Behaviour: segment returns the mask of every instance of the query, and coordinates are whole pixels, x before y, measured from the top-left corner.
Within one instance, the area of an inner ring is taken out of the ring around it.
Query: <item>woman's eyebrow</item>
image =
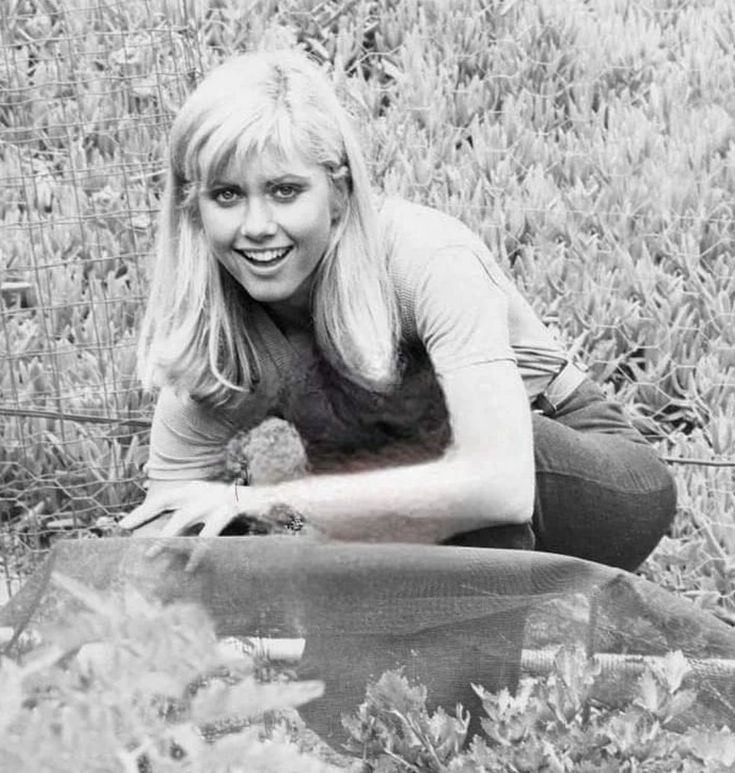
[[[225,177],[219,177],[214,179],[206,186],[210,188],[223,187],[240,187],[238,183],[233,180],[229,179]]]
[[[296,182],[306,184],[310,182],[310,177],[304,176],[294,173],[285,172],[275,175],[269,179],[271,182],[278,183],[287,181],[290,182]]]
[[[295,173],[287,172],[279,172],[267,178],[267,183],[272,185],[286,182],[307,185],[311,182],[311,177]],[[229,187],[238,188],[242,187],[242,183],[234,179],[227,176],[215,177],[208,185],[207,188]]]

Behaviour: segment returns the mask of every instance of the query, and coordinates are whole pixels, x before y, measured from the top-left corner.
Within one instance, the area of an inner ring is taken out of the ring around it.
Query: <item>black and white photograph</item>
[[[718,0],[0,0],[0,772],[33,773],[717,773],[735,770],[735,2]]]

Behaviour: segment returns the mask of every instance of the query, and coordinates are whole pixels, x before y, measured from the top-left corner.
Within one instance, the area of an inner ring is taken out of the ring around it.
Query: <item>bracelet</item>
[[[274,527],[274,533],[295,534],[303,530],[306,525],[306,521],[303,515],[287,504],[277,503],[270,508],[266,517],[268,522]]]

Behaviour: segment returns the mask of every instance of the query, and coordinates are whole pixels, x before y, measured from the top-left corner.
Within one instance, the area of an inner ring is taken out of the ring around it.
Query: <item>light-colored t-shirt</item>
[[[396,199],[386,199],[380,210],[381,235],[387,245],[389,272],[399,301],[402,329],[401,351],[403,367],[401,384],[389,395],[377,395],[362,389],[338,374],[321,354],[308,333],[286,337],[263,308],[254,305],[251,334],[259,354],[262,378],[257,388],[232,408],[213,409],[168,388],[162,390],[155,408],[147,473],[153,479],[217,478],[223,470],[226,443],[236,432],[254,427],[267,416],[276,415],[293,422],[303,438],[312,468],[317,471],[399,463],[437,457],[452,439],[440,384],[442,375],[476,364],[505,360],[516,362],[530,401],[541,392],[567,359],[566,353],[493,258],[486,246],[462,222],[435,210]]]

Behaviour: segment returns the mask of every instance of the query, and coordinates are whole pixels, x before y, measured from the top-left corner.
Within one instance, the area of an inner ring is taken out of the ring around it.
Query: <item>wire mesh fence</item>
[[[134,383],[135,328],[144,292],[144,259],[150,249],[164,138],[170,115],[197,66],[194,22],[185,3],[50,3],[21,2],[2,5],[0,59],[0,151],[3,167],[1,272],[3,365],[0,410],[3,441],[0,517],[14,528],[5,530],[2,550],[9,572],[9,558],[30,562],[55,535],[79,528],[104,530],[116,513],[134,503],[139,495],[150,406]]]
[[[361,123],[379,188],[434,205],[459,217],[483,236],[549,324],[590,364],[594,376],[622,399],[668,457],[711,465],[676,466],[691,529],[709,529],[722,551],[735,541],[723,514],[733,509],[735,441],[735,136],[731,95],[735,87],[735,17],[728,0],[693,3],[656,0],[562,3],[547,1],[358,2],[187,0],[8,0],[0,4],[0,359],[0,538],[0,562],[12,578],[60,533],[104,534],[140,497],[152,400],[137,385],[134,366],[136,329],[146,290],[146,262],[153,242],[167,128],[178,105],[203,71],[228,54],[261,46],[301,45],[334,69]]]

